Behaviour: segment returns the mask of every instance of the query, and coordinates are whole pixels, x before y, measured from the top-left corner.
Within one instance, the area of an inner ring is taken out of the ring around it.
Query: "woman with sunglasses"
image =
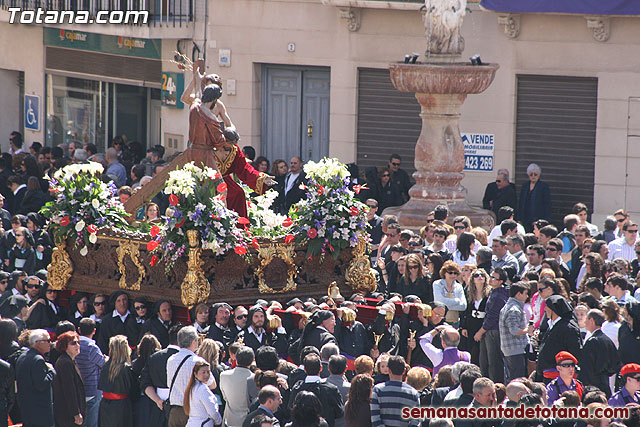
[[[405,272],[397,287],[397,292],[401,294],[404,297],[408,295],[415,295],[419,297],[423,303],[427,303],[433,301],[433,289],[430,284],[428,278],[424,274],[424,269],[422,259],[416,254],[410,254],[406,256]]]
[[[15,237],[16,241],[9,253],[8,267],[8,271],[21,270],[30,275],[34,274],[36,265],[36,256],[33,247],[34,243],[32,235],[27,228],[20,226],[15,231]]]
[[[26,322],[28,329],[47,329],[51,330],[56,327],[58,322],[67,318],[64,308],[58,305],[57,300],[59,291],[50,288],[50,285],[46,282],[42,282],[38,280],[38,285],[41,286],[39,295],[35,303],[32,304],[27,322]],[[31,275],[27,280],[27,286],[33,286],[32,283],[38,278]]]
[[[460,282],[457,280],[461,273],[460,267],[453,261],[446,261],[441,269],[440,274],[443,278],[433,283],[433,293],[434,301],[442,303],[447,307],[446,321],[456,329],[459,324],[459,313],[467,309],[467,302],[463,288]]]
[[[378,211],[383,212],[388,207],[402,205],[403,201],[401,191],[391,178],[391,171],[386,167],[385,167],[378,170],[378,193],[375,198],[378,202]]]
[[[473,338],[483,325],[485,314],[486,304],[491,288],[489,284],[489,276],[484,269],[477,269],[471,274],[466,294],[467,300],[467,309],[461,315],[460,324],[461,334],[465,339],[467,345],[465,349],[471,353],[471,362],[479,366],[480,343],[474,340]]]
[[[551,221],[551,200],[549,187],[547,183],[540,180],[541,172],[541,168],[537,164],[533,163],[527,167],[527,174],[529,178],[529,182],[523,183],[520,194],[518,212],[522,223],[528,232],[532,231],[533,227],[533,222],[539,219],[543,219]]]
[[[56,426],[65,427],[71,427],[83,424],[86,407],[84,384],[75,361],[76,356],[80,353],[79,335],[74,332],[65,332],[58,337],[55,348],[60,354],[55,364],[56,375],[53,384],[53,405],[55,422]]]

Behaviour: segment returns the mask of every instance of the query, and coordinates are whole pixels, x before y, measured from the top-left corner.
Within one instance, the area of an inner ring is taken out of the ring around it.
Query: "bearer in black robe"
[[[127,294],[120,290],[115,292],[110,296],[109,301],[110,305],[113,309],[112,313],[106,315],[102,321],[100,328],[100,333],[97,344],[104,354],[108,354],[109,346],[109,339],[116,335],[125,335],[128,340],[128,344],[130,348],[136,348],[139,334],[139,328],[134,315],[129,310],[129,299]]]
[[[152,317],[146,321],[141,327],[140,338],[146,333],[148,332],[155,336],[161,344],[162,348],[166,348],[169,344],[169,330],[173,324],[172,317],[172,307],[170,302],[166,300],[159,300],[154,305]]]
[[[367,328],[373,343],[373,347],[370,352],[371,357],[375,360],[382,353],[388,353],[391,355],[397,355],[399,351],[400,333],[400,325],[395,319],[395,305],[387,301],[382,303],[379,309],[378,315],[373,323],[369,324]]]
[[[447,309],[444,304],[437,302],[430,303],[431,311],[431,315],[425,318],[423,309],[418,309],[418,319],[411,321],[408,314],[410,306],[408,304],[403,307],[403,314],[400,321],[401,330],[400,347],[400,353],[411,366],[420,366],[428,368],[433,368],[433,364],[423,351],[420,345],[415,345],[411,353],[411,359],[408,358],[409,346],[408,346],[410,335],[413,335],[414,345],[416,339],[440,325],[444,323],[444,319]],[[441,349],[440,335],[436,335],[431,343],[436,347]]]
[[[265,323],[267,318],[265,309],[260,305],[255,305],[249,308],[248,315],[248,322],[251,323],[236,335],[236,342],[241,342],[245,345],[253,349],[254,353],[257,352],[258,348],[264,345],[274,347],[280,355],[287,352],[287,338],[285,329],[282,325],[279,317],[277,317],[278,322],[277,332],[270,332],[265,330]]]
[[[357,312],[355,308],[355,303],[352,308],[348,312],[346,308],[338,308],[339,315],[336,321],[336,325],[334,333],[341,351],[344,355],[353,359],[365,354],[369,354],[372,344],[369,334],[363,324],[355,319],[355,315]]]
[[[207,337],[223,344],[225,351],[227,350],[229,345],[233,339],[233,333],[230,328],[230,319],[232,307],[227,303],[223,302],[213,304],[210,314],[212,318],[207,336]]]

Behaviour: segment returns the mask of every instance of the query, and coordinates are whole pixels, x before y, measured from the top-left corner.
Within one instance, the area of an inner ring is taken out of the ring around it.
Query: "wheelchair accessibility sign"
[[[41,118],[40,113],[40,97],[36,95],[31,95],[25,94],[24,99],[25,99],[24,112],[24,120],[25,128],[29,130],[36,131],[40,131],[40,122]]]

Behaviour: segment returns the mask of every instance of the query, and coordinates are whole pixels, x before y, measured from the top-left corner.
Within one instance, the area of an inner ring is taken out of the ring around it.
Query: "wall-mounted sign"
[[[41,118],[40,111],[40,97],[36,95],[31,95],[25,94],[24,99],[24,120],[25,128],[29,130],[36,131],[40,131],[40,122]]]
[[[168,72],[162,72],[161,90],[161,101],[162,105],[174,108],[183,109],[184,105],[180,100],[184,90],[184,76],[182,73]]]
[[[464,170],[473,171],[493,171],[494,167],[494,134],[461,133],[462,141],[464,145],[465,155],[465,165]]]
[[[47,46],[53,46],[106,53],[151,59],[161,59],[161,40],[147,39],[105,35],[72,30],[61,29],[46,27],[44,30],[44,44]]]

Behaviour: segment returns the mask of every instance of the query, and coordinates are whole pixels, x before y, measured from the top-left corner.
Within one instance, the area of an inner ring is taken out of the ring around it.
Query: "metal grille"
[[[149,82],[155,86],[159,83],[161,72],[161,61],[141,58],[136,58],[114,55],[109,55],[93,52],[47,46],[46,51],[46,69],[51,70],[56,70],[93,75],[100,78],[107,77]]]
[[[42,8],[46,11],[50,10],[57,11],[88,11],[90,19],[95,19],[98,11],[120,11],[124,12],[131,11],[148,11],[148,19],[144,23],[142,18],[136,22],[124,22],[125,25],[171,26],[175,27],[194,20],[194,0],[0,0],[0,8],[6,10],[10,7],[18,7],[24,10],[33,10],[37,8]]]
[[[574,203],[581,202],[593,209],[594,177],[597,104],[597,78],[529,75],[517,75],[516,161],[516,183],[519,191],[523,183],[528,183],[526,172],[527,166],[531,163],[537,163],[542,169],[541,179],[550,185],[552,208],[552,221],[558,226],[562,226],[564,215],[569,214]]]
[[[388,165],[389,154],[396,153],[402,157],[402,166],[410,175],[415,171],[414,162],[416,142],[421,131],[420,107],[413,94],[398,91],[393,86],[387,69],[358,68],[358,108],[357,131],[357,163],[361,171],[370,166],[381,167]]]

